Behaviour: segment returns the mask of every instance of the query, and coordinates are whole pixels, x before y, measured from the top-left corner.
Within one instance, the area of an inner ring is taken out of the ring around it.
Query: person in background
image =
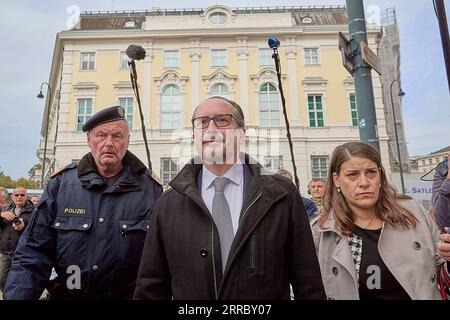
[[[18,242],[27,224],[34,209],[34,205],[27,198],[27,193],[25,188],[21,187],[18,187],[13,190],[12,196],[13,204],[5,211],[1,212],[0,225],[0,289],[3,293],[4,286],[11,266],[11,262]]]
[[[8,197],[8,192],[5,188],[1,187],[0,188],[0,212],[6,210],[9,206],[9,205],[6,201],[6,200]]]
[[[436,250],[440,234],[430,216],[418,201],[406,196],[397,194],[394,188],[388,183],[379,152],[369,145],[359,142],[350,142],[337,147],[332,154],[327,183],[328,187],[324,199],[324,212],[312,223],[313,234],[327,297],[332,299],[390,300],[405,299],[441,299],[437,284],[437,273],[443,261]]]
[[[317,207],[313,201],[305,197],[301,196],[301,198],[305,207],[307,213],[310,220],[316,217],[318,213]],[[287,178],[292,182],[293,180],[293,176],[288,170],[282,169],[277,172],[277,174],[283,176]]]
[[[30,200],[33,204],[33,205],[37,206],[38,203],[40,198],[37,196],[32,196]]]
[[[318,214],[321,214],[323,210],[323,198],[325,193],[326,181],[322,179],[318,178],[314,178],[309,182],[308,187],[308,193],[311,197],[312,201],[313,200],[318,212]]]

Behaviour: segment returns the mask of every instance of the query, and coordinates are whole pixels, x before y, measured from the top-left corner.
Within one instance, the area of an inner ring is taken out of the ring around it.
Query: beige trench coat
[[[396,229],[385,223],[383,226],[378,245],[378,250],[382,259],[386,266],[412,299],[440,299],[440,294],[437,287],[437,272],[444,261],[437,255],[436,246],[440,236],[435,224],[422,206],[415,200],[399,200],[399,204],[409,210],[419,221],[415,229]],[[342,236],[335,228],[334,219],[329,219],[321,230],[316,219],[311,222],[313,230],[313,235],[325,289],[328,299],[345,299],[350,300],[359,299],[359,295],[355,267],[347,238]]]

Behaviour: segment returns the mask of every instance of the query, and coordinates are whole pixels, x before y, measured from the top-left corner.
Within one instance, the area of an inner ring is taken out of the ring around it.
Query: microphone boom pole
[[[145,55],[145,51],[142,47],[131,45],[127,50],[127,54],[131,60],[127,63],[130,67],[130,78],[133,90],[137,100],[140,117],[141,123],[142,132],[147,158],[148,164],[148,168],[152,171],[152,166],[150,158],[150,153],[146,134],[146,130],[144,122],[144,117],[141,104],[137,81],[137,74],[136,70],[135,59],[143,59]],[[143,57],[138,55],[143,53]],[[131,49],[137,52],[129,51]],[[137,50],[141,49],[143,52]],[[136,52],[139,54],[136,56]],[[128,53],[131,52],[131,54]]]
[[[300,192],[299,178],[298,178],[293,149],[293,145],[290,132],[290,127],[288,117],[287,115],[286,104],[282,85],[281,76],[281,69],[279,57],[277,49],[280,43],[275,37],[270,37],[268,41],[269,47],[273,49],[274,53],[273,52],[272,58],[274,59],[277,76],[279,89],[280,94],[282,102],[283,113],[285,121],[287,133],[286,136],[288,140],[293,168],[294,174],[294,180],[297,187]]]

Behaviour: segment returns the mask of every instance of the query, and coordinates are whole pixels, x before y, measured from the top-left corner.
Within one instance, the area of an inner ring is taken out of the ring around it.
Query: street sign
[[[381,68],[379,59],[376,53],[375,53],[369,48],[367,44],[362,41],[360,43],[361,52],[363,61],[370,65],[380,76],[381,74]]]
[[[352,76],[353,74],[353,67],[354,67],[350,57],[351,57],[351,50],[350,46],[349,41],[346,37],[342,32],[339,32],[339,50],[341,51],[342,57],[342,61],[343,65]]]

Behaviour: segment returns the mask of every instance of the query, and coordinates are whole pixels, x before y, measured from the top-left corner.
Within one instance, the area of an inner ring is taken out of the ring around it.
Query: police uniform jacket
[[[71,164],[49,181],[35,214],[31,220],[18,245],[4,291],[4,299],[35,299],[39,298],[50,277],[52,266],[57,271],[59,281],[65,289],[63,298],[102,299],[130,299],[134,290],[136,277],[145,237],[148,230],[150,217],[155,202],[162,192],[161,186],[151,178],[151,173],[137,157],[128,151],[123,159],[124,169],[115,182],[109,187],[104,178],[97,173],[95,162],[91,153],[84,156],[78,164]],[[80,274],[79,282],[77,278],[78,269]]]

